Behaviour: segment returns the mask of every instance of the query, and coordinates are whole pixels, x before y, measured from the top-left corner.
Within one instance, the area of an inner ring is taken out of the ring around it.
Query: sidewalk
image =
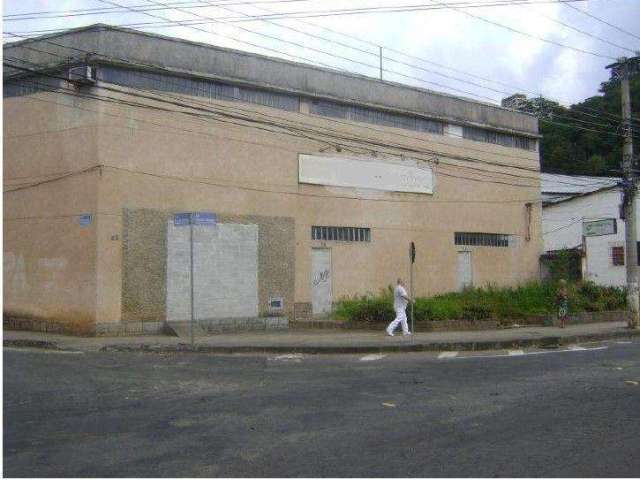
[[[420,333],[405,337],[398,333],[395,337],[387,337],[383,331],[307,330],[295,330],[272,332],[247,332],[229,333],[196,338],[194,346],[189,345],[189,339],[165,336],[114,337],[76,337],[45,333],[3,330],[4,346],[48,348],[89,352],[102,351],[139,351],[160,352],[193,351],[209,353],[235,353],[250,352],[273,353],[361,353],[381,352],[459,350],[486,350],[546,346],[640,336],[640,330],[628,330],[625,322],[608,322],[570,326],[564,329],[553,327],[530,327],[494,330]]]

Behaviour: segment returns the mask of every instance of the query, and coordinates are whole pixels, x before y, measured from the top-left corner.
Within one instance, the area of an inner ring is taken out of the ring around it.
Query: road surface
[[[167,477],[428,477],[432,476],[479,477],[525,476],[530,477],[628,477],[640,474],[640,341],[584,345],[579,349],[468,353],[461,352],[348,356],[265,355],[219,356],[202,354],[78,353],[4,348],[4,475],[11,477]]]

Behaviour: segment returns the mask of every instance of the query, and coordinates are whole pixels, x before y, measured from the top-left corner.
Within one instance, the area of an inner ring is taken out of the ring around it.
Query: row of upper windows
[[[102,66],[97,69],[97,80],[128,87],[169,92],[213,99],[240,101],[295,112],[300,111],[300,96],[234,85],[221,82],[168,75],[107,66]],[[310,113],[321,116],[344,119],[350,121],[367,123],[441,135],[445,133],[446,122],[426,119],[415,115],[388,112],[383,110],[324,100],[311,100]],[[482,128],[462,126],[462,138],[470,140],[526,150],[536,150],[536,140],[527,137],[488,130]],[[27,95],[44,89],[42,83],[56,83],[39,78],[35,81],[23,80],[5,83],[4,97]]]

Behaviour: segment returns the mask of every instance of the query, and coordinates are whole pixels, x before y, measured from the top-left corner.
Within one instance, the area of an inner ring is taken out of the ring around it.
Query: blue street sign
[[[174,215],[174,225],[177,226],[182,226],[189,225],[190,223],[191,213],[179,213]]]
[[[192,221],[194,225],[217,225],[217,217],[215,213],[209,212],[194,212],[192,215]]]
[[[89,226],[92,222],[92,215],[90,214],[81,214],[79,218],[79,224],[82,228],[83,227]]]
[[[215,213],[209,212],[185,212],[183,213],[179,213],[174,215],[174,226],[184,226],[192,224],[195,225],[217,225],[217,217]]]

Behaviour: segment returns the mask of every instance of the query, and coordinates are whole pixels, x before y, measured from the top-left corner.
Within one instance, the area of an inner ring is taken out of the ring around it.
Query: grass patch
[[[530,316],[554,313],[556,309],[555,297],[558,283],[552,282],[531,282],[520,286],[511,288],[499,288],[492,286],[470,289],[460,292],[450,293],[427,298],[417,298],[414,307],[415,321],[474,320],[493,319],[503,321],[522,319]],[[337,318],[353,322],[386,323],[392,321],[395,315],[393,308],[393,288],[389,287],[376,295],[367,295],[341,299],[337,304],[334,313]],[[588,281],[568,285],[570,313],[618,310],[626,308],[626,289],[616,287],[600,287]]]

